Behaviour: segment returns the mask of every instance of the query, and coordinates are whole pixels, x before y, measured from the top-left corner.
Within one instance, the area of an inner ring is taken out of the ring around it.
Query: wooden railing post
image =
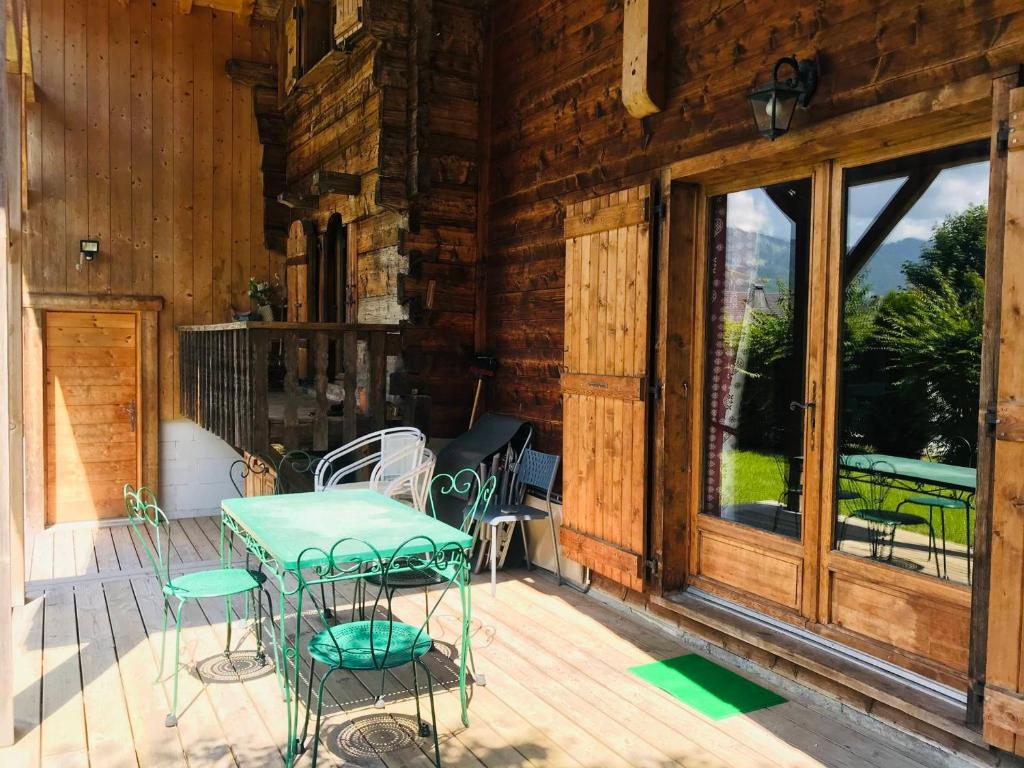
[[[329,355],[329,339],[326,331],[316,331],[311,344],[314,361],[316,409],[313,421],[312,448],[317,451],[326,450],[329,446],[329,431],[328,414],[329,404],[327,394]]]
[[[268,394],[269,380],[269,336],[261,331],[253,334],[252,345],[252,411],[251,420],[253,427],[253,435],[252,444],[253,452],[265,455],[269,452],[270,444]]]
[[[291,450],[298,447],[298,439],[297,435],[298,417],[297,404],[299,392],[298,384],[299,362],[298,346],[299,336],[295,331],[288,331],[284,337],[285,371],[284,389],[285,393],[284,420],[285,450]]]

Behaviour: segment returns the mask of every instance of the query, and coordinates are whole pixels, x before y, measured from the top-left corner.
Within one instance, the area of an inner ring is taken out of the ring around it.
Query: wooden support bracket
[[[358,195],[361,190],[361,177],[357,174],[319,170],[313,174],[310,190],[310,194],[316,196],[332,193],[347,195]]]
[[[642,118],[660,111],[664,108],[666,95],[667,63],[665,56],[667,39],[667,5],[665,0],[624,0],[623,38],[622,99],[627,110],[633,117]]]
[[[277,197],[277,201],[288,208],[299,209],[317,209],[319,206],[319,200],[318,196],[312,195],[302,195],[296,192],[286,191],[280,193]]]
[[[234,82],[255,87],[275,88],[275,99],[277,84],[276,69],[273,64],[233,58],[228,60],[225,65],[225,73]]]

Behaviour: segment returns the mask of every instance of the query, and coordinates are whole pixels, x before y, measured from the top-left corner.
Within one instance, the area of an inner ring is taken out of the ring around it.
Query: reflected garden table
[[[461,531],[384,495],[368,490],[337,490],[330,493],[303,493],[231,499],[222,501],[221,559],[230,559],[230,536],[238,535],[251,553],[277,581],[279,589],[279,622],[273,636],[275,668],[288,713],[288,737],[286,765],[291,766],[295,760],[299,702],[298,691],[300,654],[299,633],[290,639],[286,629],[287,598],[295,593],[299,585],[296,576],[298,558],[308,548],[316,546],[328,551],[338,540],[349,537],[367,542],[385,560],[400,554],[401,545],[413,537],[428,537],[439,547],[456,545],[468,550],[473,539]],[[466,678],[471,610],[468,586],[469,571],[468,558],[457,579],[462,609],[462,633],[459,663],[459,682],[463,724],[468,725]],[[355,560],[373,557],[373,553],[354,550],[344,552]],[[313,565],[306,556],[302,564]]]

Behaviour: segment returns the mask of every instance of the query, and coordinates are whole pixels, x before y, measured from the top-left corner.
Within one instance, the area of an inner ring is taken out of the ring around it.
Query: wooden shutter
[[[362,0],[335,0],[334,9],[334,28],[333,33],[336,44],[341,45],[362,26]]]
[[[986,270],[986,322],[981,390],[983,405],[992,405],[991,385],[985,379],[995,379],[995,443],[979,440],[978,515],[984,516],[986,506],[991,509],[991,521],[988,616],[983,719],[985,741],[1006,750],[1024,754],[1024,592],[1024,475],[1020,470],[1024,463],[1024,320],[1019,309],[1024,289],[1024,217],[1024,87],[1001,92],[997,80],[994,102],[997,116],[1002,111],[1011,130],[1006,148],[993,154]],[[987,451],[992,450],[992,475],[987,474]],[[983,554],[986,537],[982,536],[976,545]],[[991,493],[987,492],[986,479],[991,481]],[[982,516],[979,535],[985,530]]]
[[[565,219],[566,265],[563,394],[563,516],[560,539],[564,555],[629,588],[642,590],[645,543],[647,447],[647,391],[651,247],[650,188],[636,187],[570,206]]]

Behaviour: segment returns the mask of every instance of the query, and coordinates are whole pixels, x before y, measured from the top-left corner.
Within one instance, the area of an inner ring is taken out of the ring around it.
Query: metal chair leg
[[[164,602],[163,628],[161,635],[161,649],[159,670],[155,682],[160,682],[163,676],[165,657],[166,638],[168,621],[168,617],[171,610],[168,600],[165,597]]]
[[[256,589],[251,594],[256,604],[255,608],[255,612],[257,624],[256,631],[256,661],[261,667],[266,665],[267,659],[264,649],[263,634],[263,593],[267,592],[262,589]]]
[[[495,523],[491,525],[490,559],[491,561],[491,592],[492,596],[496,596],[497,561],[498,551],[497,547],[498,541],[498,527]]]
[[[311,657],[309,667],[309,682],[307,692],[307,703],[302,734],[300,738],[296,752],[300,754],[304,752],[306,748],[306,740],[308,733],[308,728],[310,717],[312,702],[312,695],[314,672],[314,662]]]
[[[229,658],[231,650],[232,622],[233,624],[232,615],[231,597],[226,597],[225,602],[226,632],[226,644],[223,654],[225,658]]]
[[[177,723],[176,711],[177,713],[178,687],[178,676],[180,668],[180,642],[181,620],[185,601],[182,601],[178,608],[176,615],[175,646],[175,662],[173,688],[172,703],[171,711],[165,720],[165,727],[175,727]]]
[[[318,750],[321,727],[323,692],[326,682],[333,669],[329,669],[323,676],[318,691],[318,695],[316,719],[311,759],[311,766],[315,767],[317,759]]]
[[[562,586],[562,575],[560,565],[560,556],[559,551],[558,538],[550,505],[549,503],[548,516],[552,539],[552,543],[556,564],[556,570],[558,585]]]
[[[532,570],[532,565],[529,553],[529,545],[526,528],[526,521],[520,520],[518,524],[520,528],[522,536],[524,548],[524,555],[528,572]],[[513,526],[517,525],[513,522]]]
[[[435,764],[436,768],[441,768],[438,730],[437,727],[435,702],[433,692],[433,683],[431,674],[426,664],[420,661],[427,676],[427,684],[431,713],[431,728],[434,742],[435,752]]]

